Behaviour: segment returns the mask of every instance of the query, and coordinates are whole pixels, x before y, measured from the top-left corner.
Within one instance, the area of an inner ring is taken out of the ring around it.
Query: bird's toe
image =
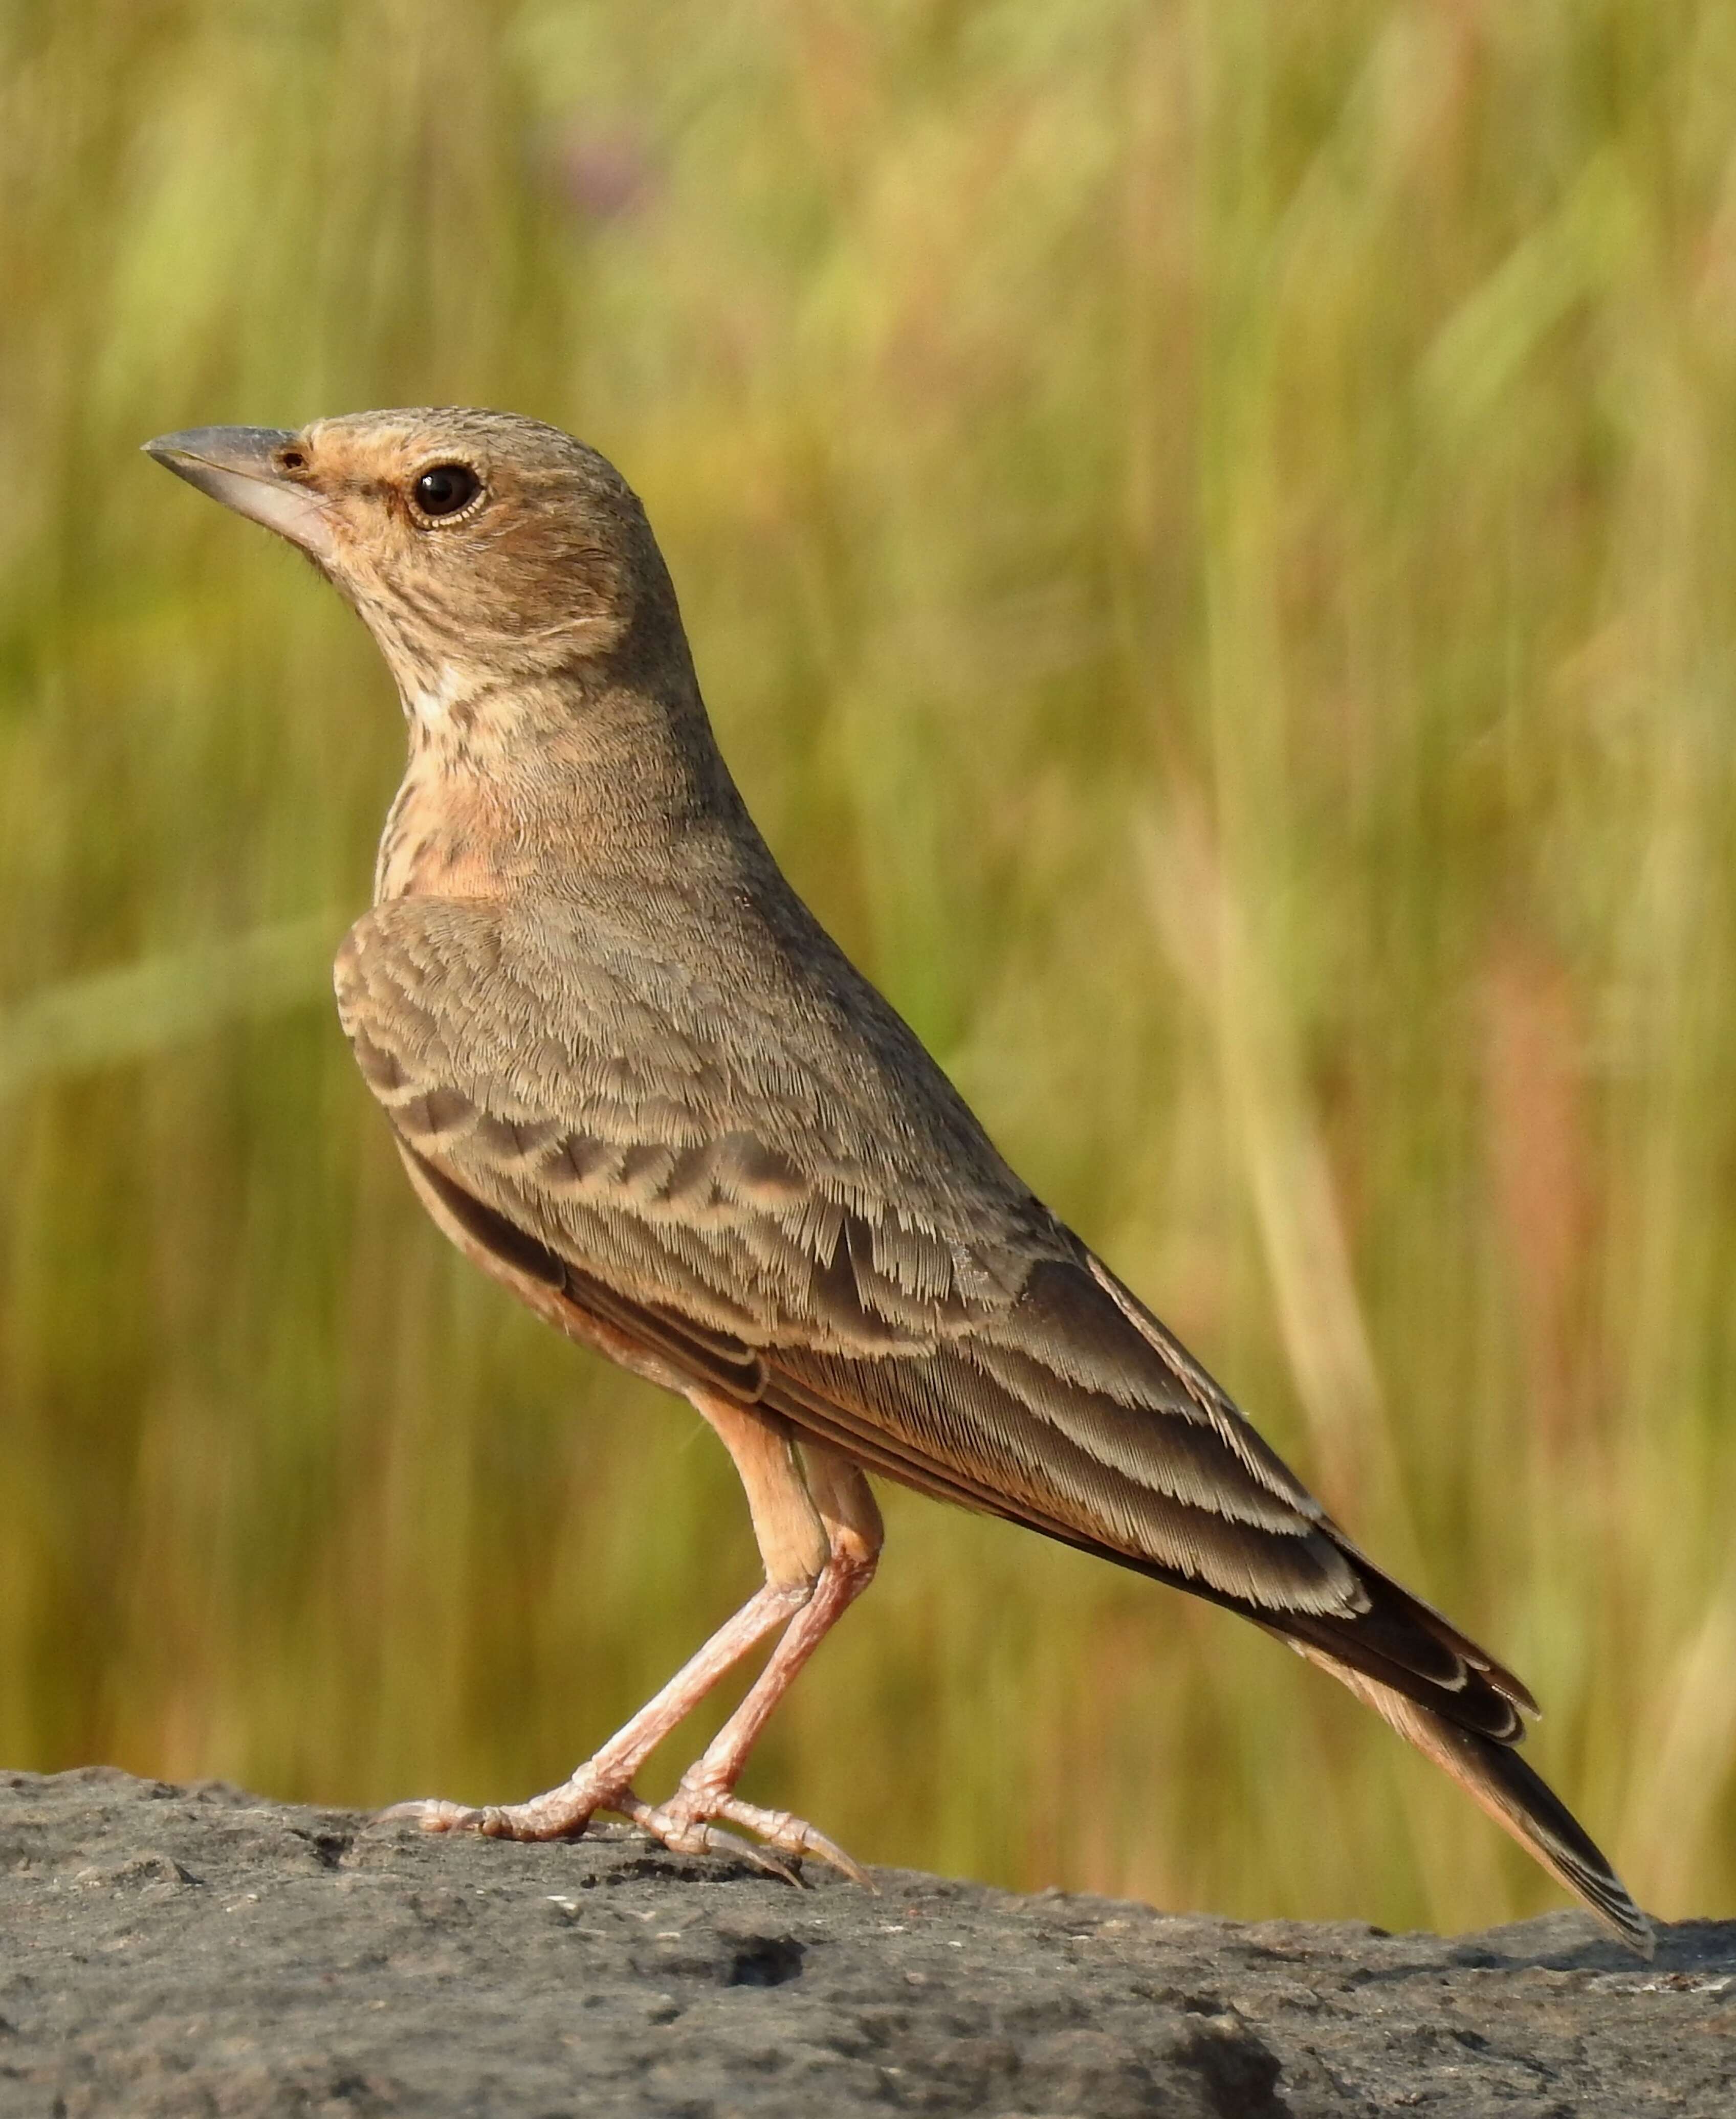
[[[376,1823],[413,1823],[424,1832],[433,1834],[484,1829],[485,1812],[446,1799],[430,1798],[402,1801],[377,1813]]]
[[[685,1781],[666,1802],[654,1806],[634,1799],[610,1804],[673,1852],[691,1854],[726,1852],[747,1860],[795,1885],[802,1883],[799,1865],[806,1859],[820,1860],[869,1890],[875,1888],[863,1869],[829,1836],[788,1811],[772,1810],[743,1801],[727,1789]]]
[[[683,1801],[679,1794],[666,1805],[655,1806],[632,1798],[610,1805],[671,1852],[689,1855],[724,1854],[740,1858],[792,1885],[801,1887],[801,1876],[768,1847],[722,1828],[708,1811],[702,1812]]]
[[[872,1892],[875,1888],[868,1875],[845,1850],[810,1824],[787,1811],[768,1810],[727,1797],[719,1801],[715,1815],[758,1835],[763,1845],[790,1861],[799,1862],[805,1858],[817,1859],[839,1871],[852,1881]]]

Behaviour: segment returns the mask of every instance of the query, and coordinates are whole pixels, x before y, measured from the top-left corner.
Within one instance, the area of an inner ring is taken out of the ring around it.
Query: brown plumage
[[[531,1836],[580,1830],[596,1808],[620,1809],[675,1847],[716,1845],[721,1822],[754,1831],[766,1859],[814,1852],[854,1867],[811,1826],[741,1803],[733,1788],[754,1736],[819,1637],[872,1575],[880,1530],[864,1469],[1017,1522],[1242,1612],[1334,1674],[1450,1774],[1627,1942],[1649,1951],[1650,1931],[1595,1846],[1514,1750],[1533,1701],[1518,1679],[1366,1559],[1163,1326],[1019,1180],[912,1032],[837,948],[777,869],[716,750],[666,571],[637,499],[601,457],[555,429],[499,413],[412,410],[321,421],[299,433],[209,429],[149,444],[169,469],[297,543],[360,612],[392,668],[410,722],[410,764],[382,838],[374,908],[351,930],[336,967],[340,1016],[425,1205],[466,1253],[563,1331],[689,1398],[720,1433],[744,1477],[768,1584],[643,1712],[558,1791],[504,1810],[415,1806],[425,1825]],[[647,1806],[629,1783],[648,1751],[731,1665],[771,1632],[781,1639],[744,1703],[666,1805]]]

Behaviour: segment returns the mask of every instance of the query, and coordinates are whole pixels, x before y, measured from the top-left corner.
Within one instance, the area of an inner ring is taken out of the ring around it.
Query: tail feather
[[[1393,1687],[1382,1683],[1312,1644],[1292,1638],[1291,1646],[1337,1679],[1415,1747],[1460,1783],[1480,1806],[1579,1899],[1624,1944],[1649,1959],[1656,1947],[1654,1931],[1607,1860],[1558,1797],[1510,1746],[1458,1724]]]
[[[1327,1532],[1356,1569],[1367,1606],[1350,1616],[1290,1611],[1269,1623],[1294,1645],[1326,1659],[1326,1667],[1352,1667],[1377,1685],[1390,1689],[1502,1745],[1518,1742],[1523,1736],[1523,1713],[1537,1714],[1537,1704],[1524,1684],[1434,1608],[1381,1573],[1335,1528]]]

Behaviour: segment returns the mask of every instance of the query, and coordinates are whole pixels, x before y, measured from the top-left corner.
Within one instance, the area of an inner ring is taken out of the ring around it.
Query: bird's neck
[[[578,894],[681,873],[694,847],[731,838],[716,828],[745,814],[713,741],[696,687],[664,688],[569,675],[510,684],[449,668],[404,695],[411,740],[406,771],[383,829],[375,876],[375,902],[414,895],[496,899],[571,887]]]

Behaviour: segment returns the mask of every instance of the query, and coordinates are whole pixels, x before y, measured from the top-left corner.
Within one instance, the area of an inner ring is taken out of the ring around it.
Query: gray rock
[[[272,1805],[219,1783],[177,1788],[102,1769],[0,1777],[0,2115],[423,2116],[655,2114],[655,2119],[825,2119],[859,2111],[1052,2119],[1311,2119],[1399,2110],[1506,2119],[1729,2119],[1736,2112],[1736,1922],[1685,1922],[1664,1934],[1655,1964],[1643,1966],[1567,1912],[1455,1941],[1349,1925],[1242,1924],[1056,1893],[1027,1899],[907,1872],[880,1871],[875,1896],[825,1875],[800,1892],[741,1863],[680,1859],[618,1828],[552,1847],[433,1838],[350,1814]]]

